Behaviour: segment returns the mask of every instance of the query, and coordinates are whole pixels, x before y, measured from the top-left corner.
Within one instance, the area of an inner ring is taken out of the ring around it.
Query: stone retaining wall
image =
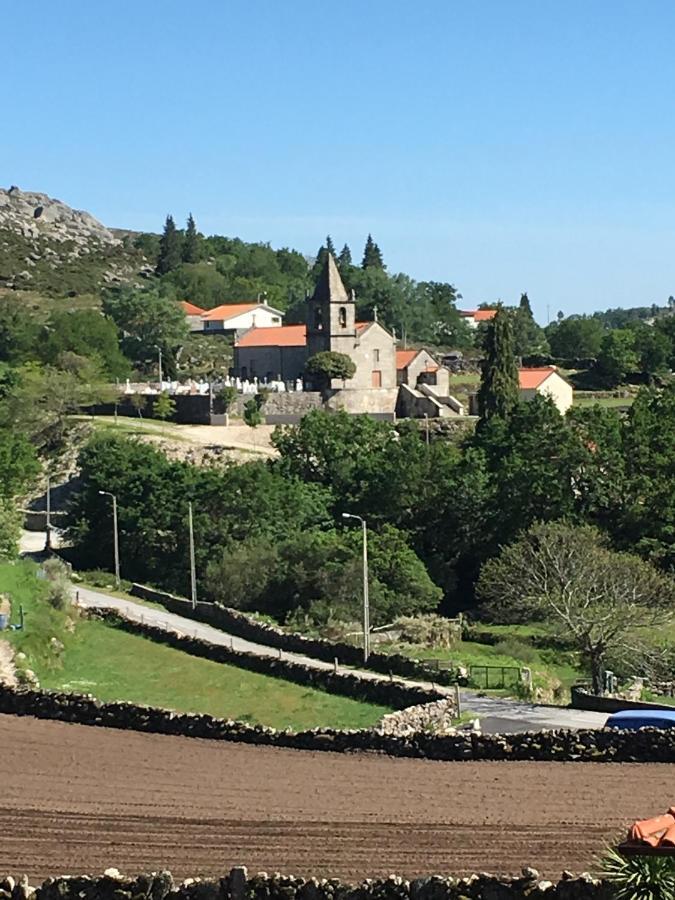
[[[542,880],[535,869],[524,868],[521,877],[508,877],[483,874],[460,878],[433,876],[423,877],[408,881],[393,875],[386,879],[369,880],[357,885],[344,884],[337,879],[320,879],[261,873],[249,877],[245,867],[236,867],[221,879],[188,879],[180,884],[175,884],[170,872],[157,873],[126,877],[111,868],[102,876],[73,876],[48,879],[36,889],[30,886],[25,876],[16,883],[12,877],[0,878],[0,900],[100,900],[522,900],[544,897],[554,900],[608,900],[610,892],[607,884],[586,874],[577,877],[565,872],[557,883]]]
[[[644,729],[636,732],[615,730],[591,731],[549,731],[500,735],[482,735],[469,732],[440,736],[420,732],[404,737],[380,734],[373,730],[346,731],[321,729],[295,733],[221,719],[202,714],[184,714],[122,702],[103,703],[90,696],[13,688],[0,684],[0,713],[11,714],[126,730],[316,751],[353,752],[377,752],[392,756],[443,761],[488,760],[675,763],[675,730]]]
[[[257,621],[241,612],[225,607],[217,603],[198,602],[194,610],[190,601],[172,594],[134,583],[130,592],[134,596],[160,603],[168,610],[184,617],[200,621],[243,639],[275,648],[309,656],[332,664],[337,657],[339,664],[370,669],[380,673],[427,681],[447,686],[463,682],[457,670],[436,670],[420,661],[398,654],[371,653],[368,662],[364,665],[362,649],[350,644],[306,637],[297,633],[288,633],[277,627]]]
[[[591,691],[581,685],[574,685],[571,689],[571,707],[578,709],[612,713],[627,710],[666,710],[675,713],[675,705],[661,704],[656,702],[638,701],[594,695]]]
[[[292,660],[243,652],[199,638],[180,635],[174,631],[129,619],[110,609],[88,608],[88,614],[103,619],[113,626],[130,633],[137,634],[190,654],[216,662],[230,664],[246,670],[282,679],[308,687],[349,697],[360,701],[378,704],[400,710],[420,704],[427,704],[440,699],[444,696],[434,691],[385,679],[368,679],[351,672],[315,668]]]

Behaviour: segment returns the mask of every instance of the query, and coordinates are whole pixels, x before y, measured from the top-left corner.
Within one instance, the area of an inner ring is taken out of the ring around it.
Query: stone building
[[[307,316],[307,359],[320,352],[330,351],[342,353],[350,357],[357,367],[353,377],[344,383],[338,378],[331,387],[349,390],[392,389],[396,387],[396,339],[379,322],[356,322],[355,294],[348,295],[331,254],[327,254],[326,261],[312,298],[308,301]]]
[[[332,255],[328,255],[313,296],[307,302],[307,325],[295,325],[251,328],[236,340],[234,366],[236,373],[241,377],[253,377],[293,381],[301,375],[307,360],[318,353],[328,351],[338,352],[349,356],[356,365],[354,377],[344,382],[336,378],[330,388],[341,391],[395,391],[397,385],[395,337],[378,322],[357,322],[355,298],[347,293]],[[371,397],[368,406],[377,406],[377,397]],[[388,399],[385,406],[393,406]]]

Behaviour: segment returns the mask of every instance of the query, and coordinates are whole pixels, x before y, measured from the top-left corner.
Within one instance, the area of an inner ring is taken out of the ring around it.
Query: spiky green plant
[[[602,859],[603,877],[610,883],[614,900],[675,900],[675,856],[641,856],[637,855],[625,856],[610,848]]]

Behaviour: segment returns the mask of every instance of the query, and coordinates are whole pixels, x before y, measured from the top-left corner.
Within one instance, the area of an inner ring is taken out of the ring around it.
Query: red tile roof
[[[236,343],[236,347],[240,347],[306,346],[306,325],[299,324],[274,327],[254,327],[245,332]]]
[[[186,315],[191,316],[199,316],[205,313],[205,310],[187,301],[180,301],[181,306]]]
[[[355,323],[355,327],[357,332],[360,332],[364,330],[370,325],[373,323],[369,321],[370,322],[357,322]]]
[[[472,318],[477,322],[489,321],[494,317],[497,311],[496,309],[478,309],[480,310],[459,311],[460,316],[467,318]]]
[[[226,320],[250,311],[256,308],[259,304],[255,303],[231,304],[224,304],[210,310],[206,311],[202,317],[205,321],[222,320]]]
[[[410,350],[406,349],[396,350],[396,366],[397,370],[401,370],[407,368],[420,351],[415,349]]]
[[[543,367],[522,369],[519,370],[519,385],[520,389],[536,389],[553,373],[557,371],[554,366]]]

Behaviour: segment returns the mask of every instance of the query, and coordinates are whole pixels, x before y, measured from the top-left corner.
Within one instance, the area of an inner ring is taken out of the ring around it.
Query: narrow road
[[[504,733],[559,728],[602,728],[607,718],[606,714],[526,703],[503,698],[482,696],[475,691],[461,690],[462,709],[476,714],[480,721],[482,730],[487,733]],[[79,603],[86,607],[98,606],[117,610],[130,619],[172,629],[180,634],[199,637],[219,645],[229,646],[236,650],[261,656],[279,657],[279,650],[234,636],[205,624],[159,609],[85,588],[78,587]],[[283,658],[319,669],[332,669],[333,665],[308,656],[282,651]],[[363,677],[373,680],[381,680],[387,677],[365,670],[353,670]],[[434,685],[436,690],[447,695],[454,693],[453,689]],[[397,678],[401,682],[412,685],[420,683]],[[432,683],[426,682],[421,685],[430,688]]]

